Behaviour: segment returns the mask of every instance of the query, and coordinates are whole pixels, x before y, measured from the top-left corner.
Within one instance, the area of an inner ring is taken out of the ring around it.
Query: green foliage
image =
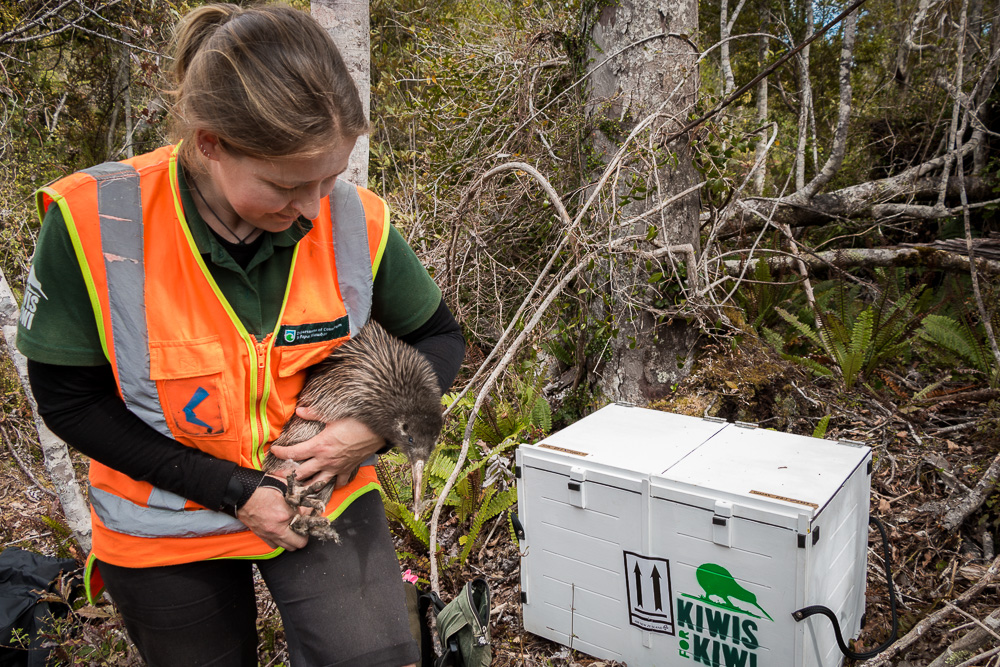
[[[496,394],[485,402],[472,428],[472,439],[467,458],[445,502],[454,512],[465,533],[458,538],[460,552],[448,565],[460,567],[466,562],[484,526],[512,507],[517,498],[511,475],[511,453],[521,442],[538,440],[550,431],[552,423],[551,409],[540,392],[546,378],[540,377],[532,382],[520,381],[513,388],[513,401]],[[384,503],[393,528],[399,534],[416,540],[425,547],[429,547],[430,539],[429,527],[430,507],[425,507],[417,517],[412,510],[413,489],[399,483],[398,472],[408,467],[405,456],[395,451],[383,456],[378,469]],[[452,407],[452,416],[442,435],[442,442],[425,466],[423,497],[438,497],[455,468],[474,399],[468,395],[459,399],[452,393],[444,397],[444,402]]]
[[[815,313],[816,324],[806,323],[799,316],[779,307],[774,310],[791,326],[792,330],[819,357],[809,358],[786,354],[786,358],[803,363],[819,375],[839,374],[848,389],[852,389],[858,380],[866,383],[876,370],[908,351],[910,344],[926,314],[921,307],[925,285],[919,284],[907,290],[900,289],[900,274],[890,275],[879,271],[881,282],[879,295],[874,302],[866,305],[858,297],[855,289],[846,287],[841,281],[829,294],[822,304],[818,297]],[[772,333],[766,336],[773,342],[779,342]]]
[[[762,331],[766,327],[772,327],[780,320],[775,307],[792,298],[796,290],[796,283],[783,282],[773,275],[768,262],[762,260],[757,262],[749,276],[750,281],[742,283],[733,296],[742,309],[749,324],[757,331]],[[780,237],[775,237],[775,243],[780,242]]]
[[[921,338],[934,344],[988,377],[991,385],[995,387],[998,383],[996,362],[989,346],[983,325],[971,323],[968,317],[953,318],[949,316],[932,314],[924,318],[919,334]],[[994,316],[994,328],[1000,319]]]
[[[830,415],[824,415],[819,422],[813,432],[812,437],[821,439],[825,437],[826,433],[829,423],[830,419]]]

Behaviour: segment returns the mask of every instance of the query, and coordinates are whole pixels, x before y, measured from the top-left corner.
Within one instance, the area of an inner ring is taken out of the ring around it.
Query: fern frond
[[[483,500],[468,533],[465,537],[465,543],[462,550],[456,559],[459,564],[464,564],[467,559],[484,524],[510,508],[517,501],[516,488],[512,487],[498,493],[494,493],[496,488],[492,487],[484,494]]]
[[[394,519],[404,526],[410,534],[421,542],[424,546],[429,548],[430,542],[429,525],[413,515],[408,506],[404,504],[388,500],[383,495],[383,502],[385,506],[387,515],[392,519]]]
[[[766,326],[761,328],[761,333],[765,341],[769,344],[776,350],[780,352],[784,349],[785,342],[781,335]]]
[[[970,328],[961,324],[952,318],[944,315],[928,315],[923,321],[919,334],[922,338],[943,348],[955,354],[978,370],[988,372],[989,368],[984,363],[984,359],[977,341],[972,338]]]
[[[817,425],[813,432],[812,437],[821,439],[824,438],[829,424],[830,418],[829,414],[821,418],[820,422]]]
[[[781,355],[785,359],[803,365],[818,376],[831,376],[836,374],[832,370],[820,364],[814,360],[809,358],[792,355]]]
[[[824,343],[813,328],[803,322],[796,316],[792,314],[780,307],[776,307],[775,311],[801,335],[813,343],[821,349],[826,349]]]

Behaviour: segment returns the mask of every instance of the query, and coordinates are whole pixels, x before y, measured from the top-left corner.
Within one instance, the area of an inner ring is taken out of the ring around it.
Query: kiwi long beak
[[[415,516],[419,516],[422,498],[422,479],[425,461],[417,459],[411,462],[412,476],[413,511]]]

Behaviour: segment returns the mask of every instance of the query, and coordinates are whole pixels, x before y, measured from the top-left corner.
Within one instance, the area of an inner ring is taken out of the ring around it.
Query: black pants
[[[133,640],[148,665],[170,667],[216,666],[255,667],[257,663],[256,607],[252,568],[255,562],[281,614],[293,667],[348,666],[369,667],[396,667],[418,661],[418,649],[410,633],[404,589],[379,494],[370,491],[353,502],[335,522],[343,543],[311,541],[305,548],[264,561],[219,560],[152,568],[129,568],[100,563],[100,572]]]

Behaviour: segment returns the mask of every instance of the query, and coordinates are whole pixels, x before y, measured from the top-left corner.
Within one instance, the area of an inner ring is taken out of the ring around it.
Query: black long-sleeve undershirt
[[[48,427],[67,443],[87,456],[138,481],[145,481],[212,509],[221,508],[227,488],[237,465],[183,445],[151,428],[127,408],[118,393],[110,365],[93,367],[52,365],[28,360],[29,381],[41,415]],[[442,300],[436,312],[417,330],[400,338],[423,353],[436,373],[443,391],[450,387],[460,368],[464,353],[464,341],[460,327]]]

